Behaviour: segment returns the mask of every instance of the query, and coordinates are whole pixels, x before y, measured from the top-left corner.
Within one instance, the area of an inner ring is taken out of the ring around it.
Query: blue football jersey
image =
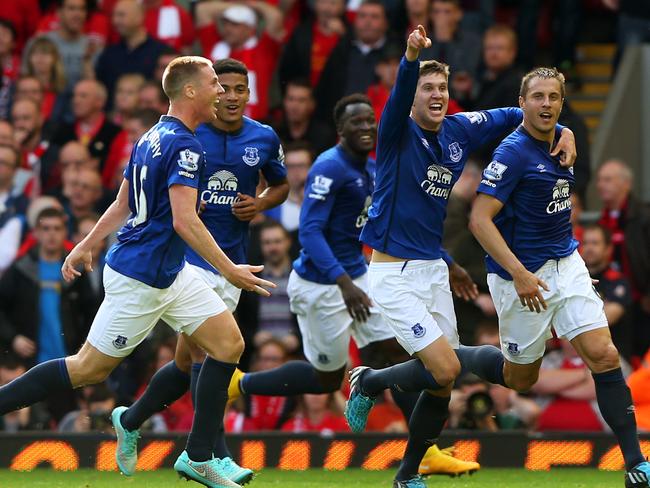
[[[129,183],[129,207],[132,214],[117,235],[117,242],[107,253],[106,262],[113,270],[156,288],[167,288],[172,284],[178,272],[183,268],[186,244],[174,230],[168,187],[177,184],[198,188],[204,161],[203,149],[192,131],[177,118],[170,116],[162,116],[159,122],[140,138],[133,149],[129,162],[124,172],[124,177]]]
[[[560,166],[558,159],[550,156],[548,143],[533,138],[521,125],[517,130],[504,139],[494,153],[492,162],[484,170],[478,192],[493,196],[505,205],[495,218],[494,222],[510,248],[524,266],[531,272],[538,270],[546,261],[569,256],[577,247],[578,243],[573,238],[572,226],[570,222],[571,206],[570,196],[575,184],[573,169]],[[496,274],[509,281],[512,277],[488,255],[486,261],[488,272]]]
[[[206,161],[199,193],[200,199],[207,203],[200,217],[220,247],[235,264],[247,263],[247,252],[249,236],[249,223],[237,219],[232,212],[232,205],[236,202],[238,193],[254,196],[259,182],[259,170],[270,184],[284,180],[286,176],[283,151],[279,138],[272,128],[244,116],[244,122],[242,128],[234,132],[221,131],[210,124],[202,124],[197,129],[197,136],[205,151]],[[217,271],[192,249],[188,247],[186,256],[187,262],[215,272]]]
[[[368,214],[368,221],[361,234],[361,240],[374,249],[399,258],[433,260],[442,257],[441,240],[448,199],[452,188],[459,177],[470,154],[476,149],[507,131],[516,127],[522,121],[522,111],[516,107],[458,114],[445,117],[437,134],[423,131],[410,116],[419,76],[419,62],[402,58],[396,82],[382,114],[378,135],[377,166],[375,188]]]
[[[370,205],[373,188],[374,160],[359,162],[338,145],[324,152],[317,158],[309,172],[305,186],[305,195],[300,214],[299,236],[300,242],[303,247],[298,258],[294,263],[294,269],[303,279],[324,284],[334,284],[337,278],[345,273],[354,279],[366,272],[366,264],[359,239],[360,232],[367,219],[367,210]]]

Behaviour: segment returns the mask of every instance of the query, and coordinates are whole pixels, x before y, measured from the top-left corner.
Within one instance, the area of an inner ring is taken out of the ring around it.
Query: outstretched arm
[[[174,229],[183,240],[202,257],[213,266],[230,282],[239,288],[249,291],[254,291],[263,296],[271,295],[264,287],[276,287],[273,283],[257,277],[251,273],[262,271],[263,266],[235,265],[226,255],[217,244],[213,237],[199,218],[196,211],[197,189],[192,187],[179,184],[175,184],[169,187],[169,194],[172,211]]]
[[[95,225],[88,235],[69,253],[64,262],[62,268],[62,275],[66,281],[70,281],[81,274],[76,268],[79,264],[83,264],[86,271],[92,271],[92,255],[91,250],[104,240],[107,236],[120,228],[131,212],[128,205],[129,183],[125,178],[121,185],[116,199],[109,207]]]

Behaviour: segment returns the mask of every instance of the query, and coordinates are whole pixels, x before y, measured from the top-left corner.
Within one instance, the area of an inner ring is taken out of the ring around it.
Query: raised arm
[[[396,81],[383,111],[378,131],[380,144],[390,143],[397,140],[408,121],[411,111],[419,77],[419,56],[420,50],[431,46],[431,41],[426,35],[425,29],[421,25],[409,35],[406,52],[400,63]]]
[[[283,40],[285,35],[284,22],[284,17],[282,12],[279,8],[264,1],[252,1],[247,4],[259,13],[264,21],[264,27],[268,36],[279,42]]]
[[[222,1],[215,0],[213,1],[205,1],[199,2],[196,6],[195,17],[196,15],[195,21],[197,28],[204,27],[208,25],[214,24],[223,12],[225,10],[234,4]]]

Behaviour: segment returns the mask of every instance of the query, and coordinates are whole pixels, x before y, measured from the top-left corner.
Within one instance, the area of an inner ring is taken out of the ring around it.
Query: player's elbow
[[[472,209],[469,220],[468,227],[471,233],[475,236],[479,233],[482,226],[483,217],[479,213]]]
[[[175,232],[183,239],[188,233],[191,227],[191,224],[186,216],[181,215],[179,216],[174,215],[173,220],[173,227]]]

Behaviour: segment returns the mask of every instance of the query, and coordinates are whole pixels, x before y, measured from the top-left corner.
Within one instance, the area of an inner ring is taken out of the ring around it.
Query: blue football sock
[[[225,429],[222,421],[219,427],[219,432],[215,441],[212,452],[215,457],[221,459],[225,457],[233,457],[227,446],[225,438]],[[193,405],[196,405],[196,389],[199,373],[203,363],[193,363],[191,369],[191,379],[190,388]]]
[[[22,375],[0,388],[0,416],[5,414],[26,407],[43,400],[52,395],[59,393],[63,390],[71,390],[72,386],[64,357],[44,362],[32,368]]]
[[[281,366],[265,371],[251,373],[247,373],[241,381],[240,386],[243,393],[250,394],[272,396],[290,396],[307,393],[317,394],[330,392],[322,386],[317,370],[308,361],[289,361]]]
[[[412,414],[419,397],[419,393],[415,392],[405,392],[401,391],[394,387],[391,387],[391,392],[394,401],[401,411],[407,423],[411,417]]]
[[[190,390],[191,394],[192,402],[195,407],[196,404],[196,388],[198,380],[199,373],[202,367],[202,363],[193,363],[191,367],[191,371]]]
[[[595,383],[597,400],[602,416],[616,436],[625,461],[627,471],[645,460],[640,448],[637,432],[637,428],[634,409],[630,391],[625,382],[621,368],[601,373],[592,373]]]
[[[187,441],[186,449],[190,459],[197,462],[207,461],[212,458],[212,451],[218,440],[223,419],[225,409],[228,398],[228,386],[237,365],[232,363],[226,363],[207,357],[204,362],[197,381],[195,410],[192,428]]]
[[[436,390],[441,388],[419,359],[413,359],[403,363],[378,370],[367,370],[363,375],[361,389],[362,393],[368,396],[373,397],[377,396],[384,390],[388,388],[395,388],[400,391],[409,392],[420,392],[425,389]]]
[[[143,395],[126,411],[122,415],[120,419],[123,428],[129,431],[139,429],[142,424],[154,414],[166,408],[186,393],[190,384],[190,376],[186,373],[178,368],[173,359],[156,372],[151,379]]]
[[[421,393],[409,422],[409,437],[404,456],[396,476],[396,480],[408,480],[417,475],[419,465],[428,448],[435,444],[449,415],[448,408],[450,397],[437,397],[425,391]]]
[[[491,345],[475,346],[461,346],[455,351],[461,365],[462,372],[470,372],[482,379],[491,383],[506,386],[503,372],[504,366],[504,358],[502,352],[496,347]]]

